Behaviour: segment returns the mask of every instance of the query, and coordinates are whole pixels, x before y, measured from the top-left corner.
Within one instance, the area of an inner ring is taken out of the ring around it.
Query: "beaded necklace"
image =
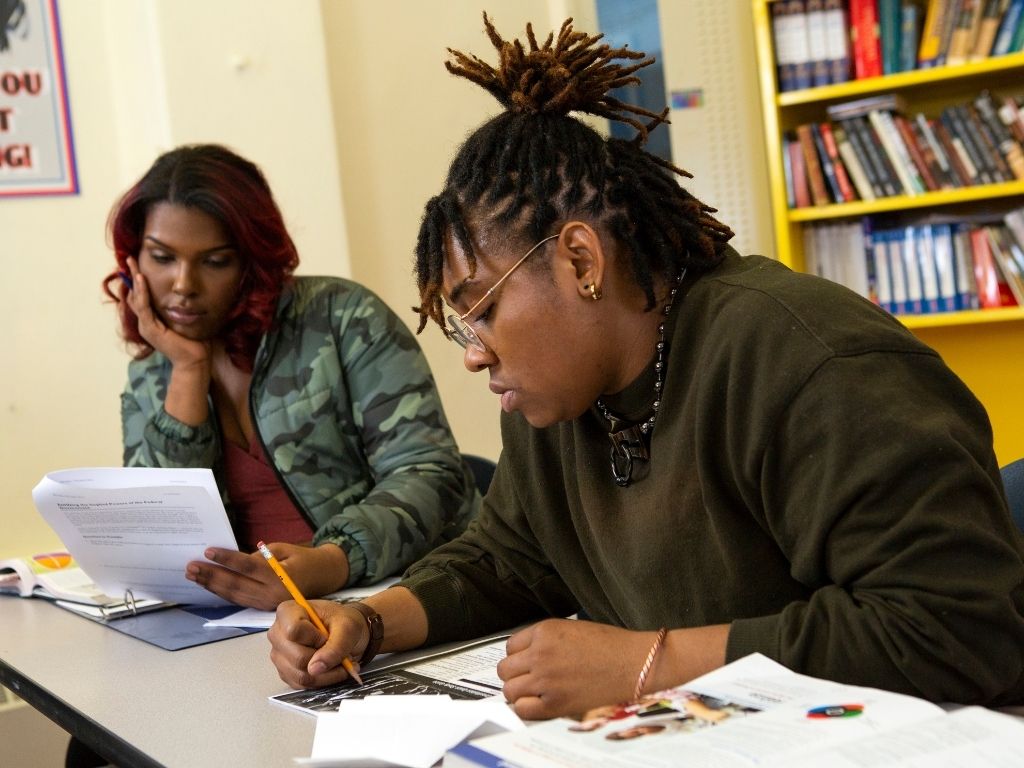
[[[655,397],[650,416],[638,424],[623,426],[623,420],[612,414],[601,398],[597,399],[596,404],[602,415],[609,423],[610,427],[608,434],[612,444],[610,452],[610,461],[613,478],[618,486],[625,487],[631,482],[634,463],[634,459],[649,460],[650,455],[648,446],[652,435],[661,401],[665,362],[665,322],[671,310],[678,290],[686,274],[685,267],[675,281],[663,310],[663,318],[657,327],[658,338],[655,348],[656,352],[655,371]]]

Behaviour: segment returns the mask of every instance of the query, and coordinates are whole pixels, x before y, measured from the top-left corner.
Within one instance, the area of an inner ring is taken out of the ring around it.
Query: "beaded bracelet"
[[[634,701],[639,700],[641,696],[649,674],[657,655],[663,646],[667,633],[667,629],[663,627],[658,630],[656,638],[649,651],[639,673],[633,697]]]

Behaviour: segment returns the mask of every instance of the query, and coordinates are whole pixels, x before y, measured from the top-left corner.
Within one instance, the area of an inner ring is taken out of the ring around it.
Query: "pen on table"
[[[281,581],[294,600],[305,610],[312,622],[325,636],[330,634],[320,618],[292,580],[283,567],[264,542],[258,541],[257,547]],[[349,674],[360,686],[364,683],[350,660],[346,655],[341,663]]]
[[[133,281],[130,275],[123,271],[119,270],[117,274],[119,277],[129,290],[133,290]]]

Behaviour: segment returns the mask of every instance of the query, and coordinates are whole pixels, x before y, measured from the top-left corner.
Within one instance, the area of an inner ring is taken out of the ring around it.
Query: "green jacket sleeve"
[[[129,381],[121,397],[121,412],[123,443],[123,466],[162,467],[213,467],[219,452],[217,437],[211,419],[196,427],[185,424],[166,413],[164,403],[167,371],[155,354],[149,358],[133,361],[129,366]]]
[[[428,363],[411,333],[390,309],[372,293],[362,288],[348,293],[333,306],[334,332],[344,384],[345,401],[336,403],[338,419],[351,434],[351,444],[359,446],[373,480],[364,495],[353,496],[353,488],[342,488],[316,510],[317,520],[324,520],[315,534],[314,543],[335,542],[345,549],[350,561],[349,584],[374,582],[397,573],[441,543],[459,534],[475,512],[480,499],[450,430]]]

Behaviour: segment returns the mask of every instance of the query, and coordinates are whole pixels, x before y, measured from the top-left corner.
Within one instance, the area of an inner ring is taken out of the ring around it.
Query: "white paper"
[[[296,758],[298,764],[318,766],[371,765],[375,764],[427,768],[438,762],[447,750],[489,722],[502,730],[519,730],[524,725],[501,697],[471,701],[455,700],[443,696],[377,696],[341,702],[338,713],[319,714],[311,758]],[[402,738],[395,738],[398,727]]]
[[[256,609],[246,608],[219,619],[207,621],[204,625],[208,627],[221,626],[244,628],[268,628],[272,626],[276,618],[276,611],[261,611]],[[325,596],[331,599],[358,600],[376,594],[400,580],[396,577],[383,580],[371,586],[355,587],[338,591]]]
[[[117,468],[85,468],[50,473],[33,489],[34,504],[84,571],[108,595],[119,596],[130,590],[135,598],[208,605],[225,605],[224,600],[185,578],[185,566],[190,561],[204,559],[203,550],[211,546],[237,550],[237,544],[210,469]]]

